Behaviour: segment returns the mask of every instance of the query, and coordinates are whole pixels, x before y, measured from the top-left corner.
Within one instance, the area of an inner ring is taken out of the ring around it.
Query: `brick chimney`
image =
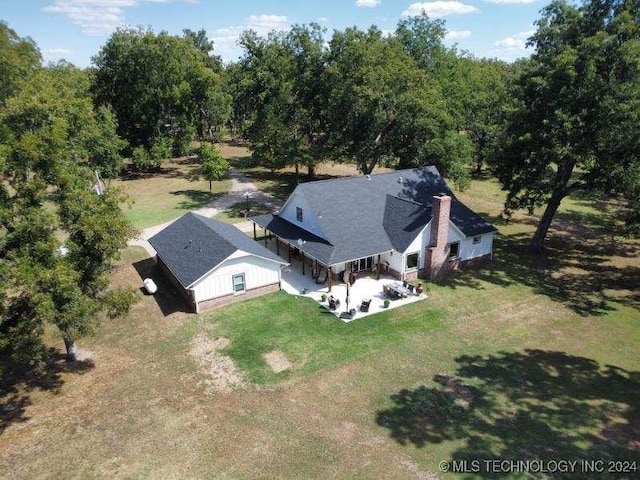
[[[433,197],[432,204],[432,214],[433,216],[431,224],[430,245],[426,250],[426,261],[428,279],[436,280],[446,273],[448,261],[448,250],[447,245],[450,213],[451,209],[451,197],[445,194],[440,194]]]

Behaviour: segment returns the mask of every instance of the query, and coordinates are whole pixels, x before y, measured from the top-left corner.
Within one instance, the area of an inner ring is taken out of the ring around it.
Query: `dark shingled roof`
[[[183,286],[187,288],[235,252],[239,250],[280,263],[284,263],[282,259],[249,237],[232,225],[227,224],[189,212],[149,239],[149,243],[153,246],[159,256],[172,271]]]
[[[451,220],[467,237],[495,231],[494,227],[461,203],[450,190],[435,167],[414,168],[381,174],[342,178],[299,184],[295,191],[303,195],[316,217],[321,233],[321,242],[307,240],[299,249],[328,265],[365,257],[393,250],[404,251],[432,217],[431,208],[433,196],[442,193],[452,196]],[[295,240],[311,234],[276,215],[262,215],[251,220],[284,238],[291,237]]]

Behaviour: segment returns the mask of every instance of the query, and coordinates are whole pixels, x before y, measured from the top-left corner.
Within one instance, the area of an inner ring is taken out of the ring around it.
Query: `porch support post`
[[[280,255],[280,241],[278,237],[276,237],[276,251],[277,255]]]
[[[267,228],[263,228],[263,233],[265,246],[269,245],[268,244]],[[254,227],[255,229],[255,225],[254,223]]]
[[[376,272],[376,280],[378,280],[380,279],[381,271],[381,255],[378,255],[377,265]]]
[[[332,268],[330,265],[328,268],[328,292],[331,292],[332,286]]]
[[[302,265],[302,271],[303,277],[305,274],[305,257],[304,253],[300,250]]]
[[[291,245],[288,244],[288,260],[290,264],[291,262]]]

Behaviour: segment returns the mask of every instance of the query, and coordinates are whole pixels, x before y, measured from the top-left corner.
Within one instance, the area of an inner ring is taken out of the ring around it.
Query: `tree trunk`
[[[535,253],[541,253],[544,249],[544,241],[548,232],[548,230],[562,199],[562,194],[555,191],[547,206],[530,244],[530,249]]]
[[[67,333],[63,333],[63,337],[67,353],[66,358],[67,362],[72,362],[76,361],[77,347],[74,340],[71,335]]]
[[[210,190],[211,193],[212,191],[212,182],[213,181],[209,180]]]
[[[476,165],[475,171],[475,175],[480,176],[482,172],[483,162],[484,156],[484,152],[487,142],[483,134],[478,140],[478,147]]]
[[[541,253],[544,249],[544,242],[550,226],[563,198],[570,194],[574,190],[580,188],[578,182],[569,186],[568,184],[575,165],[575,161],[571,160],[565,162],[560,165],[556,174],[555,183],[555,187],[540,222],[530,243],[530,249],[535,253]]]
[[[315,178],[316,172],[316,165],[312,162],[310,162],[307,164],[308,172],[307,176],[308,180],[312,180]]]

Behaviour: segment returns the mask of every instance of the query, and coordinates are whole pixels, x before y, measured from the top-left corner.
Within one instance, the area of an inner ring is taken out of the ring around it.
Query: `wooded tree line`
[[[130,292],[108,288],[107,269],[133,232],[119,207],[124,198],[107,181],[121,174],[127,157],[135,170],[157,169],[165,157],[190,153],[193,139],[217,141],[227,134],[248,140],[255,162],[275,171],[287,166],[304,167],[311,178],[321,161],[350,162],[367,174],[380,165],[397,169],[434,164],[445,176],[462,187],[485,168],[497,176],[507,193],[505,209],[546,207],[531,246],[539,252],[561,199],[580,190],[619,196],[627,204],[629,226],[640,222],[640,0],[586,0],[580,7],[556,0],[544,9],[530,42],[532,57],[511,64],[491,59],[479,59],[444,45],[445,23],[422,16],[401,20],[390,35],[373,26],[368,29],[348,28],[328,35],[317,24],[297,25],[287,32],[273,32],[263,37],[249,30],[239,38],[244,53],[238,61],[224,66],[204,31],[185,30],[181,36],[141,29],[119,29],[95,56],[91,68],[79,69],[63,61],[43,67],[37,45],[0,22],[0,220],[0,309],[0,350],[19,360],[42,358],[42,328],[47,322],[58,326],[73,356],[73,339],[92,330],[98,310],[114,315],[125,311],[133,298]],[[203,176],[212,181],[227,169],[217,152],[205,145]]]

